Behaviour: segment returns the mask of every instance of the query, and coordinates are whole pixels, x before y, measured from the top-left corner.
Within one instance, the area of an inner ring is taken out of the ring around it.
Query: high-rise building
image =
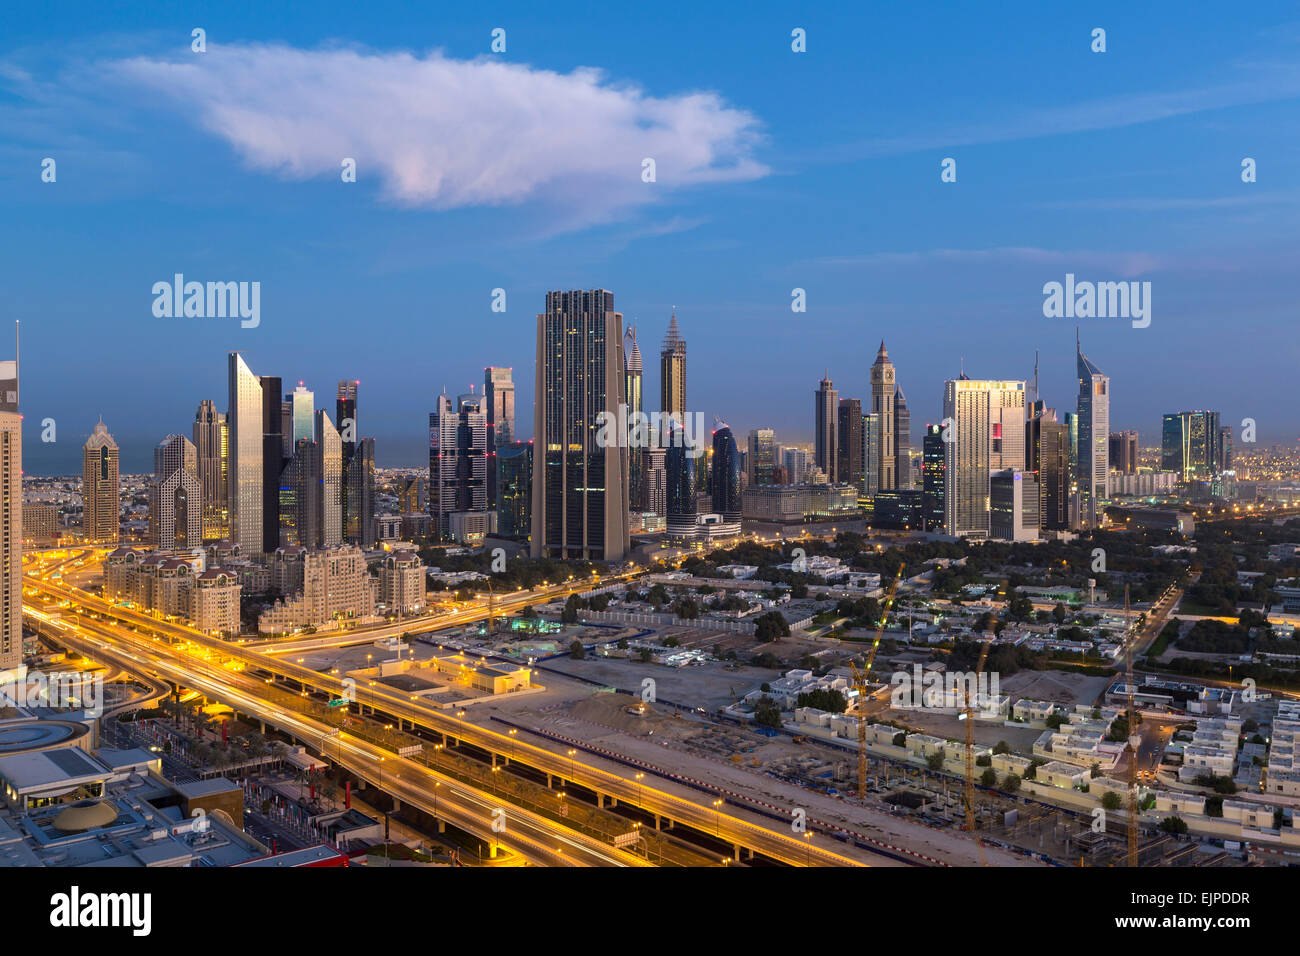
[[[773,428],[758,428],[750,431],[747,441],[748,453],[746,457],[746,466],[750,485],[756,486],[774,484],[773,474],[776,464],[776,446]],[[729,428],[727,428],[728,434],[734,438]]]
[[[860,438],[859,445],[861,449],[860,482],[846,482],[843,476],[839,477],[841,482],[856,484],[860,492],[867,497],[872,497],[880,491],[893,489],[882,489],[880,483],[882,472],[880,465],[882,434],[879,415],[873,412],[859,416],[858,431]]]
[[[1130,430],[1121,432],[1111,432],[1109,436],[1109,462],[1112,469],[1123,474],[1136,474],[1138,459],[1138,432]]]
[[[681,427],[674,422],[669,425],[667,447],[665,453],[665,467],[667,479],[667,501],[666,532],[671,537],[687,537],[693,534],[698,514],[696,484],[696,458],[690,454],[683,437],[679,434]]]
[[[815,395],[814,465],[825,473],[830,482],[836,482],[838,459],[838,429],[837,425],[838,403],[838,392],[834,388],[827,371]]]
[[[711,479],[712,511],[723,515],[725,521],[741,521],[741,472],[739,450],[730,427],[723,422],[713,432],[713,452],[711,464],[712,475]]]
[[[313,509],[312,514],[318,514],[316,546],[322,548],[334,548],[342,545],[344,538],[343,513],[343,443],[339,432],[324,409],[315,412],[315,439],[312,450],[314,459],[311,469],[313,475],[319,479],[318,512]]]
[[[782,448],[782,461],[788,484],[801,484],[808,466],[808,454],[804,449],[795,447]]]
[[[639,413],[644,412],[643,395],[643,363],[636,336],[635,326],[628,328],[624,336],[624,364],[625,392],[629,421],[636,421]],[[644,448],[639,443],[628,449],[629,467],[628,496],[629,511],[640,511],[645,509],[644,466]]]
[[[83,531],[86,541],[98,543],[112,543],[119,540],[120,490],[119,471],[119,448],[101,418],[83,447]]]
[[[342,441],[342,451],[345,467],[356,447],[357,439],[356,421],[359,381],[351,381],[345,380],[338,383],[336,395],[336,413],[334,422]]]
[[[837,412],[837,447],[836,478],[839,482],[861,487],[863,483],[865,462],[863,416],[860,399],[845,398],[838,401]]]
[[[291,456],[285,459],[280,476],[278,509],[280,526],[280,547],[316,548],[320,536],[319,519],[321,504],[321,483],[318,468],[319,456],[315,441],[304,439],[296,443]]]
[[[531,487],[533,464],[533,443],[517,441],[498,447],[496,461],[498,497],[496,509],[498,517],[497,532],[503,537],[526,538],[530,532]]]
[[[945,382],[944,417],[950,432],[945,443],[945,529],[947,534],[960,537],[985,537],[989,529],[989,476],[992,471],[1010,468],[1023,471],[1025,464],[1024,446],[1025,381],[973,380],[963,377]]]
[[[487,471],[486,490],[487,506],[489,510],[495,510],[497,502],[497,475],[496,458],[499,448],[514,441],[515,427],[515,392],[511,368],[499,367],[486,367],[484,377],[483,408],[486,418],[486,467]]]
[[[912,446],[910,428],[910,411],[901,388],[896,387],[894,397],[894,439],[896,487],[906,490],[911,489],[913,485],[911,456]]]
[[[262,461],[263,468],[262,493],[263,546],[260,550],[268,553],[277,550],[280,540],[280,479],[284,464],[284,439],[282,433],[285,421],[281,378],[277,376],[261,376],[262,396],[263,444]]]
[[[990,477],[990,503],[989,538],[1010,541],[1031,541],[1038,539],[1039,523],[1039,492],[1036,479],[1030,474],[1014,469],[994,471]]]
[[[644,465],[645,498],[643,507],[646,512],[659,516],[667,516],[667,486],[666,453],[663,448],[647,448],[643,457]]]
[[[1179,472],[1181,482],[1209,481],[1219,473],[1222,459],[1219,413],[1214,411],[1186,411],[1162,416],[1162,470]]]
[[[600,412],[617,417],[618,405],[626,403],[622,315],[614,310],[614,293],[597,289],[548,292],[545,313],[538,314],[531,549],[532,556],[612,561],[623,560],[630,543],[626,485],[628,466],[626,442],[598,443]],[[672,398],[684,412],[684,346],[681,342],[680,395]],[[675,371],[675,360],[664,365]]]
[[[1079,383],[1078,408],[1078,449],[1079,521],[1085,528],[1097,528],[1102,514],[1102,504],[1109,496],[1109,378],[1081,352],[1081,348],[1077,341],[1076,348]]]
[[[876,425],[878,430],[877,445],[879,452],[878,475],[878,487],[882,489],[893,489],[897,487],[894,400],[896,389],[895,372],[882,339],[877,356],[870,372],[872,394],[871,413],[878,417]]]
[[[228,497],[229,439],[226,415],[217,411],[212,400],[203,400],[197,409],[192,430],[192,440],[196,449],[198,470],[202,499],[203,538],[220,539],[229,533]]]
[[[22,665],[22,437],[22,417],[18,412],[19,389],[18,362],[16,356],[13,361],[0,362],[0,618],[0,673],[16,670]]]
[[[1219,444],[1220,458],[1219,467],[1221,471],[1228,471],[1233,470],[1233,430],[1231,426],[1221,426],[1219,430]]]
[[[459,512],[484,512],[490,510],[487,498],[488,448],[488,426],[481,396],[472,394],[459,396],[456,408],[446,394],[438,396],[436,410],[429,415],[430,441],[430,513],[439,534],[445,537],[450,534],[450,515]]]
[[[945,490],[946,460],[942,425],[926,424],[922,450],[922,509],[925,530],[937,532],[944,530]]]
[[[686,413],[686,342],[680,334],[674,311],[661,348],[661,411],[672,416],[674,421],[684,422]]]
[[[154,476],[148,487],[149,513],[149,540],[163,550],[173,550],[196,547],[202,544],[202,491],[198,476],[198,456],[196,447],[183,435],[168,435],[154,450]]]
[[[263,432],[262,385],[238,352],[230,352],[228,359],[228,397],[229,464],[227,485],[229,496],[229,536],[232,544],[238,545],[245,556],[262,554],[264,546],[263,508]]]
[[[1069,508],[1070,492],[1068,442],[1068,430],[1066,424],[1057,422],[1055,410],[1041,408],[1026,423],[1026,472],[1034,474],[1039,490],[1039,525],[1044,530],[1063,531],[1068,529],[1070,516]]]
[[[352,457],[344,471],[344,519],[343,526],[345,543],[366,550],[373,548],[376,541],[375,512],[375,440],[371,436],[357,440]]]
[[[296,449],[297,442],[305,439],[309,441],[314,440],[315,425],[314,392],[306,388],[301,380],[294,391],[285,395],[285,403],[290,411],[291,431],[289,435],[289,446],[291,450]]]

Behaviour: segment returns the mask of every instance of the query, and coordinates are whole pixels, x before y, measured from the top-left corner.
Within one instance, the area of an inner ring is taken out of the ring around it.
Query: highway
[[[793,833],[789,835],[736,816],[713,803],[701,804],[632,779],[584,764],[567,754],[560,754],[453,717],[389,687],[373,685],[355,687],[355,701],[415,725],[465,742],[599,794],[642,809],[646,813],[690,826],[738,849],[745,848],[789,865],[860,866],[865,862],[830,850]],[[343,693],[342,677],[322,674],[278,656],[268,656],[249,646],[209,636],[181,624],[162,620],[146,613],[120,607],[84,591],[29,575],[23,585],[87,610],[145,629],[146,633],[116,628],[112,637],[136,648],[155,647],[148,631],[215,654],[337,696]],[[197,687],[185,677],[185,667],[202,658],[189,654],[183,665],[173,664],[172,678]],[[218,687],[210,692],[216,698],[240,707]],[[185,646],[167,648],[174,653],[185,653]],[[282,724],[268,718],[268,722],[287,730]]]

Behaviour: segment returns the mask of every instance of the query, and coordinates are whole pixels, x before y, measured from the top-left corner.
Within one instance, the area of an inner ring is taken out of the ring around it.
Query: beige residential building
[[[22,537],[25,544],[33,548],[50,547],[57,543],[59,532],[59,513],[57,505],[24,502],[22,506]]]
[[[23,508],[22,504],[21,417],[17,412],[17,361],[0,363],[0,673],[22,666],[22,594],[21,577]]]
[[[113,543],[119,540],[120,488],[119,471],[119,448],[101,418],[83,447],[83,535],[88,542]]]
[[[302,586],[298,593],[279,601],[259,617],[258,630],[263,633],[286,633],[302,627],[321,625],[336,619],[361,621],[373,619],[376,596],[376,584],[367,569],[364,553],[359,547],[349,545],[334,549],[302,553]]]
[[[389,612],[405,615],[418,613],[425,605],[425,569],[418,555],[411,551],[400,551],[387,556],[381,566],[379,580],[379,599]]]

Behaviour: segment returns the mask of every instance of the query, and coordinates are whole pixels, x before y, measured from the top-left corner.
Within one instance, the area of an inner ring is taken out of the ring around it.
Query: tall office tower
[[[644,458],[644,485],[645,497],[643,507],[646,512],[660,516],[667,516],[667,486],[666,453],[663,448],[646,448]]]
[[[352,457],[344,471],[344,542],[366,550],[372,548],[376,541],[375,512],[375,438],[368,437],[357,440]]]
[[[496,458],[498,498],[496,509],[498,517],[497,531],[500,536],[514,538],[526,538],[530,530],[530,516],[533,446],[532,442],[515,441],[503,446],[498,446]]]
[[[861,452],[859,472],[861,476],[858,487],[863,495],[871,498],[881,490],[880,479],[882,472],[880,461],[881,455],[881,440],[882,434],[879,415],[871,413],[860,416],[858,427]],[[842,482],[847,480],[841,475]]]
[[[258,377],[254,375],[238,352],[230,352],[228,358],[228,403],[227,420],[229,436],[228,448],[229,462],[227,487],[228,491],[229,536],[232,544],[238,545],[245,557],[263,553],[264,541],[263,514],[263,429],[262,386]]]
[[[643,369],[642,358],[637,341],[635,327],[629,327],[623,337],[625,393],[629,420],[635,420],[637,413],[644,412],[643,397]],[[628,498],[630,511],[643,511],[645,507],[644,468],[644,449],[639,444],[628,449],[629,467]]]
[[[1110,468],[1123,474],[1136,474],[1138,455],[1138,432],[1131,431],[1111,432],[1108,439]]]
[[[601,412],[617,417],[618,406],[626,402],[622,315],[614,310],[614,293],[599,289],[548,292],[545,311],[537,316],[534,451],[531,556],[612,561],[622,561],[630,546],[626,483],[628,469],[625,442],[597,444]],[[680,367],[682,407],[684,411],[684,342]]]
[[[922,448],[922,505],[925,530],[937,532],[944,530],[945,488],[946,462],[942,426],[926,424]]]
[[[450,514],[457,512],[487,512],[488,427],[481,397],[473,394],[460,396],[456,408],[446,394],[438,396],[436,410],[429,415],[430,441],[429,489],[430,513],[440,535],[450,535]]]
[[[343,536],[347,541],[351,532],[359,528],[359,519],[348,512],[350,499],[348,485],[352,460],[355,454],[359,433],[357,423],[359,380],[345,380],[338,382],[336,394],[336,414],[333,423],[340,434],[341,442],[342,482],[341,489]]]
[[[906,490],[911,489],[913,484],[911,458],[912,447],[910,429],[910,411],[901,388],[896,387],[894,395],[894,438],[896,487]]]
[[[200,546],[202,542],[202,490],[198,477],[197,448],[182,435],[169,435],[154,450],[154,476],[147,488],[149,511],[149,540],[164,551]]]
[[[1233,430],[1231,426],[1221,426],[1219,430],[1219,449],[1220,453],[1219,466],[1219,471],[1226,471],[1233,470]]]
[[[825,473],[829,481],[835,483],[837,475],[838,453],[838,392],[834,388],[827,371],[815,395],[815,418],[814,465]]]
[[[228,534],[228,497],[229,437],[225,414],[217,412],[212,400],[203,400],[197,409],[192,429],[193,443],[196,448],[199,481],[201,485],[203,533],[204,538],[221,538]]]
[[[486,416],[486,437],[487,441],[486,464],[487,471],[486,490],[488,510],[495,510],[497,501],[497,470],[496,463],[497,449],[514,441],[515,427],[515,392],[511,368],[499,367],[486,367],[484,373],[483,410]]]
[[[774,484],[774,472],[777,462],[774,430],[768,427],[750,430],[747,440],[746,468],[750,485],[757,486]],[[728,426],[722,426],[727,428],[728,434],[732,434]]]
[[[1069,528],[1069,508],[1070,492],[1068,450],[1068,430],[1066,424],[1057,422],[1055,410],[1044,408],[1040,402],[1035,415],[1026,422],[1026,473],[1034,473],[1039,489],[1039,525],[1044,530],[1063,531]]]
[[[1186,411],[1162,416],[1162,470],[1179,472],[1181,482],[1208,481],[1218,473],[1222,459],[1219,413],[1211,411]]]
[[[0,362],[0,484],[3,492],[0,496],[0,674],[20,668],[22,664],[22,590],[21,577],[22,555],[22,417],[18,412],[19,386],[18,359]]]
[[[1068,411],[1065,415],[1065,422],[1067,429],[1067,450],[1070,475],[1070,483],[1071,495],[1078,491],[1078,431],[1079,419],[1077,413]]]
[[[1024,447],[1025,381],[972,380],[963,376],[958,379],[946,381],[943,411],[951,432],[945,442],[945,492],[944,525],[947,534],[959,537],[986,537],[989,529],[989,476],[991,471],[1010,468],[1023,471],[1025,463]]]
[[[808,466],[808,454],[804,449],[791,447],[782,449],[782,461],[788,483],[793,484],[801,484]]]
[[[263,429],[262,448],[262,502],[263,540],[262,551],[268,553],[273,552],[280,546],[280,518],[279,514],[280,478],[284,463],[284,441],[281,430],[284,426],[282,379],[277,376],[260,376],[262,391],[262,421]]]
[[[836,451],[835,480],[861,488],[864,477],[864,433],[861,400],[846,398],[838,400],[836,423]]]
[[[314,510],[316,529],[316,548],[332,548],[342,546],[344,538],[343,511],[343,444],[339,432],[324,409],[315,411],[315,439],[312,450],[315,458],[310,471],[319,481],[319,491],[311,505],[319,508],[318,512]]]
[[[321,484],[318,471],[319,455],[314,441],[305,438],[295,444],[292,455],[284,461],[279,483],[278,511],[280,528],[280,547],[300,546],[309,549],[317,547],[320,534],[319,524]]]
[[[1036,480],[1032,474],[1013,469],[994,471],[990,477],[990,503],[989,538],[1010,541],[1032,541],[1039,537],[1039,491]]]
[[[870,372],[872,394],[871,413],[877,417],[879,459],[878,470],[878,486],[881,490],[898,488],[896,465],[895,422],[894,402],[896,387],[895,372],[882,339],[877,356]]]
[[[672,416],[674,421],[683,423],[686,412],[686,341],[681,337],[674,311],[670,320],[670,325],[661,348],[661,410]]]
[[[198,477],[198,455],[196,446],[181,434],[170,434],[154,448],[154,477],[160,479],[168,476],[177,469],[183,469]]]
[[[713,432],[713,452],[711,466],[711,474],[712,512],[722,514],[726,521],[741,521],[741,471],[739,450],[730,427],[723,422]]]
[[[696,481],[696,459],[690,456],[683,437],[673,435],[677,431],[681,428],[674,422],[669,426],[668,443],[665,453],[665,466],[667,481],[667,503],[666,532],[671,537],[689,536],[693,533],[697,518]]]
[[[286,394],[284,400],[290,411],[291,431],[289,437],[289,447],[293,454],[298,442],[305,439],[309,441],[314,440],[315,425],[314,410],[314,392],[305,387],[301,380],[294,391]]]
[[[119,477],[119,449],[101,418],[83,447],[83,532],[87,542],[112,543],[119,541],[120,486]]]
[[[1084,356],[1076,339],[1077,362],[1079,381],[1078,413],[1079,419],[1078,448],[1078,477],[1080,501],[1079,522],[1087,528],[1097,528],[1101,517],[1102,502],[1109,497],[1109,378]]]
[[[291,398],[291,393],[285,393],[282,401],[279,402],[280,414],[280,422],[279,433],[281,440],[281,460],[286,463],[295,453],[293,433],[293,424]]]

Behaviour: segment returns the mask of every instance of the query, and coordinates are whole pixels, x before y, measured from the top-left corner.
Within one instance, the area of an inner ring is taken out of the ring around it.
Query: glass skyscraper
[[[739,521],[741,517],[741,471],[739,450],[730,427],[722,423],[713,433],[712,477],[711,486],[714,512],[722,514],[726,521]]]

